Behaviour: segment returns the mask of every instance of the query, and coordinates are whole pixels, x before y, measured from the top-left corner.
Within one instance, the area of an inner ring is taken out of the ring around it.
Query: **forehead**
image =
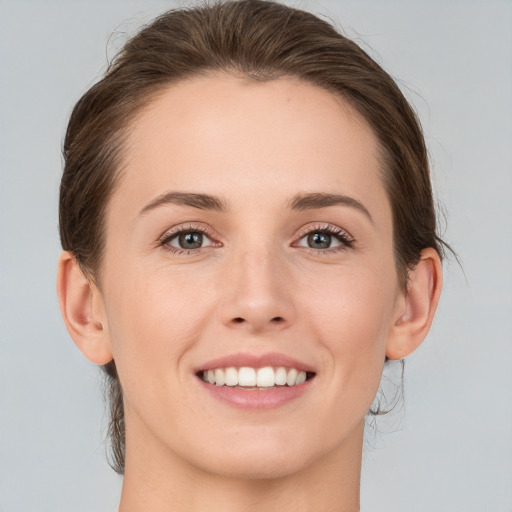
[[[260,83],[226,75],[210,75],[191,79],[165,89],[137,117],[130,127],[124,159],[124,172],[119,189],[114,195],[113,202],[124,202],[140,208],[155,196],[169,190],[189,191],[231,196],[228,200],[243,205],[262,204],[292,196],[298,191],[315,191],[349,193],[357,199],[368,196],[367,200],[386,200],[380,178],[377,141],[368,124],[346,101],[321,88],[293,78],[286,78]]]

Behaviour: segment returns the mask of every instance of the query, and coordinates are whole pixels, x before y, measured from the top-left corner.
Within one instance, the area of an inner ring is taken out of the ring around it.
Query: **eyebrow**
[[[304,194],[298,194],[291,199],[288,206],[293,210],[303,211],[307,210],[318,209],[338,205],[344,205],[355,209],[361,212],[369,219],[372,224],[374,223],[372,216],[366,207],[359,201],[351,197],[343,195],[326,193],[308,193]]]
[[[143,215],[160,206],[168,204],[174,204],[182,206],[187,206],[203,210],[210,210],[223,212],[227,211],[227,204],[219,197],[207,194],[176,192],[166,192],[152,201],[142,208],[138,215]]]
[[[161,206],[169,204],[174,204],[182,206],[187,206],[202,210],[208,210],[222,212],[226,212],[228,208],[227,202],[220,197],[208,194],[197,193],[175,192],[172,191],[162,194],[142,208],[138,215],[143,215]],[[304,193],[295,195],[288,203],[289,209],[297,211],[304,211],[324,208],[337,205],[347,206],[355,209],[361,212],[373,223],[373,218],[365,206],[359,201],[351,197],[343,195],[326,193]]]

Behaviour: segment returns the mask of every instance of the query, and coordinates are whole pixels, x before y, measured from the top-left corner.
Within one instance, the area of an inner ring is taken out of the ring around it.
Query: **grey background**
[[[401,85],[421,116],[431,153],[436,191],[447,212],[446,238],[462,256],[466,277],[453,261],[445,264],[446,284],[437,319],[427,342],[407,360],[405,409],[378,427],[391,433],[374,435],[365,450],[361,510],[391,512],[512,512],[512,200],[512,2],[502,0],[470,1],[298,0],[295,5],[331,17],[399,79]],[[0,0],[0,512],[53,511],[114,511],[122,482],[105,463],[102,432],[105,422],[98,371],[81,356],[62,326],[55,293],[55,272],[59,249],[57,229],[57,192],[61,169],[60,146],[71,106],[105,68],[107,38],[110,56],[141,23],[176,3],[152,0],[70,1]]]

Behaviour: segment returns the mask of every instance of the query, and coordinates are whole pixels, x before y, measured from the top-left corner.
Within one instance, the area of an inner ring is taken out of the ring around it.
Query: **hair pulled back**
[[[424,248],[431,247],[441,254],[443,243],[436,233],[436,223],[426,149],[422,132],[413,110],[391,77],[355,43],[337,32],[333,26],[309,13],[266,0],[242,0],[222,2],[195,8],[172,10],[160,16],[129,40],[108,68],[103,78],[89,89],[75,105],[67,129],[63,150],[65,164],[61,183],[59,214],[62,249],[72,252],[85,275],[101,286],[101,263],[104,246],[105,212],[109,200],[122,176],[122,157],[127,134],[138,113],[157,95],[172,84],[209,72],[225,72],[256,81],[267,81],[286,76],[298,78],[325,89],[347,100],[365,119],[373,130],[380,144],[382,179],[391,204],[394,230],[394,248],[396,265],[403,287],[407,286],[407,272],[416,265]],[[109,435],[111,443],[114,470],[123,474],[125,458],[125,432],[122,390],[113,361],[103,367],[107,375],[107,392],[110,409]]]

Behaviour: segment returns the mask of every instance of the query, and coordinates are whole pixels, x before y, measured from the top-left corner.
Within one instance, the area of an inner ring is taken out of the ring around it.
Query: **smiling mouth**
[[[298,386],[311,379],[315,376],[315,373],[281,366],[277,367],[266,366],[261,368],[243,367],[238,368],[233,367],[218,368],[198,371],[197,376],[209,384],[217,386],[223,386],[247,390],[267,390],[285,387],[291,387]]]

